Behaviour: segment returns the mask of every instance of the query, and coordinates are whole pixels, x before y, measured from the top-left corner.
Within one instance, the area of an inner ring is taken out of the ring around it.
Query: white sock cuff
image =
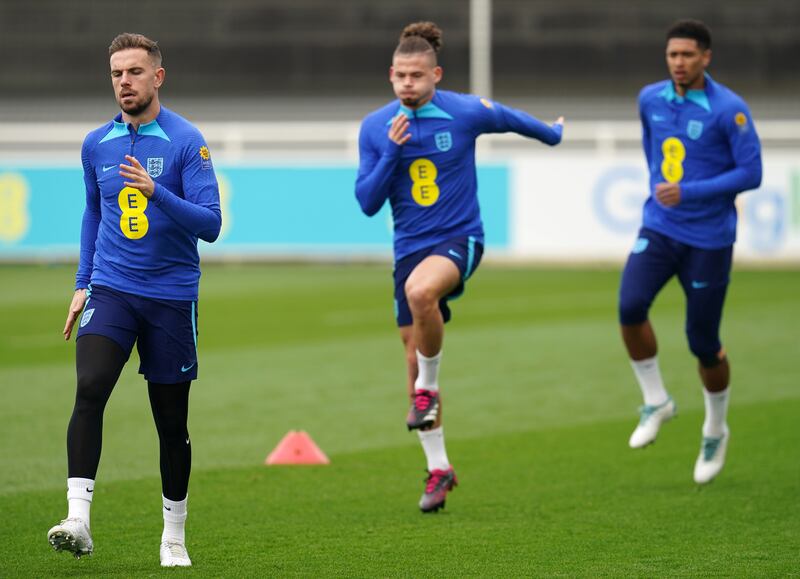
[[[417,430],[420,441],[423,441],[435,438],[443,438],[443,427],[441,425],[437,428],[425,430]]]
[[[67,495],[67,499],[81,499],[90,502],[92,501],[95,484],[95,480],[84,478],[75,477],[66,479],[68,488]]]
[[[727,418],[729,399],[730,385],[725,390],[714,392],[710,392],[704,388],[703,389],[705,412],[705,418],[702,430],[703,436],[710,437],[719,437],[723,435]]]
[[[653,366],[653,364],[658,364],[658,357],[656,354],[654,357],[637,360],[630,359],[631,365],[636,369],[646,370],[650,370]]]
[[[173,501],[167,498],[162,495],[163,511],[164,519],[175,522],[182,522],[186,520],[188,511],[187,506],[188,500],[188,496],[181,501]]]
[[[667,401],[669,396],[664,386],[661,374],[657,355],[650,358],[639,360],[630,360],[631,365],[643,396],[645,405],[655,406],[660,405]]]
[[[418,430],[418,436],[426,458],[427,466],[428,471],[439,470],[447,470],[450,466],[446,451],[442,425],[441,427],[426,431],[422,431]]]
[[[730,384],[724,390],[715,392],[711,392],[703,388],[704,396],[706,396],[710,399],[715,400],[723,400],[729,395],[730,389]]]
[[[442,352],[441,349],[438,353],[431,357],[424,356],[419,350],[416,350],[417,359],[420,361],[428,362],[439,361],[441,358]]]
[[[441,350],[435,355],[431,357],[426,357],[417,350],[416,353],[418,369],[418,375],[414,385],[416,390],[423,390],[438,391],[438,376],[441,357]]]

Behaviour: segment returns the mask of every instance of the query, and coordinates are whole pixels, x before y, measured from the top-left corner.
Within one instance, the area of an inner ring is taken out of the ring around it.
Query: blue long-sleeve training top
[[[359,140],[360,163],[356,185],[356,196],[364,213],[370,216],[376,214],[388,199],[391,205],[394,225],[394,251],[396,261],[416,251],[455,237],[473,236],[483,244],[484,236],[477,195],[477,181],[475,161],[475,141],[480,134],[514,132],[554,146],[561,141],[562,128],[561,124],[547,125],[528,114],[476,96],[436,89],[432,100],[415,111],[403,106],[397,99],[366,116],[362,123]],[[411,139],[401,147],[390,140],[388,134],[393,119],[402,112],[409,118]]]
[[[218,186],[207,145],[199,130],[182,117],[162,106],[156,119],[135,129],[122,122],[121,113],[113,120],[88,134],[81,149],[86,193],[86,205],[82,222],[80,259],[76,279],[76,289],[88,287],[89,282],[146,297],[193,301],[197,299],[200,273],[197,239],[214,242],[222,228]],[[125,186],[118,165],[129,164],[124,155],[131,155],[141,163],[155,183],[154,195],[148,200],[139,190]]]
[[[760,142],[747,105],[740,96],[706,74],[704,90],[689,90],[684,97],[678,96],[670,79],[643,88],[639,96],[639,109],[643,132],[643,146],[650,175],[650,195],[644,204],[643,225],[689,245],[707,249],[727,247],[735,242],[737,215],[734,202],[738,193],[759,187],[762,171]],[[680,183],[681,203],[672,207],[664,207],[654,198],[655,184],[664,182]]]

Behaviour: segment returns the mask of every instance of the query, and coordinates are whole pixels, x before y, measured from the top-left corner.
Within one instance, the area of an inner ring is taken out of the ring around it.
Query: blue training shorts
[[[732,246],[716,249],[704,249],[691,246],[649,229],[642,228],[623,272],[619,298],[619,320],[622,325],[634,325],[642,323],[648,319],[648,311],[657,294],[673,276],[677,276],[687,300],[685,328],[691,351],[701,359],[714,359],[721,348],[719,331],[732,262]]]
[[[110,338],[123,349],[127,358],[136,342],[140,360],[139,372],[150,382],[170,384],[196,380],[198,366],[196,350],[197,336],[197,304],[193,301],[172,300],[147,298],[112,289],[104,286],[90,285],[87,291],[88,299],[80,318],[77,339],[84,335],[94,334]]]
[[[458,298],[463,294],[466,280],[474,273],[480,263],[483,253],[483,244],[479,243],[473,236],[455,238],[421,250],[404,257],[395,263],[394,272],[394,279],[395,315],[398,327],[411,325],[413,320],[405,292],[405,283],[415,268],[426,258],[432,255],[438,255],[446,257],[455,263],[461,273],[461,281],[457,287],[438,303],[445,322],[450,321],[451,313],[447,301]]]

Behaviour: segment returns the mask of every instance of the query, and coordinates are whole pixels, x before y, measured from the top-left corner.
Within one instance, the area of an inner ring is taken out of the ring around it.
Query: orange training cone
[[[266,465],[323,464],[329,464],[330,460],[305,431],[296,431],[290,430],[267,457],[265,461]]]

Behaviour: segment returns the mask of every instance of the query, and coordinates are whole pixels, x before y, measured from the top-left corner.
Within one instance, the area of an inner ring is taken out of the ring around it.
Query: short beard
[[[419,98],[407,98],[401,100],[402,104],[407,107],[412,108],[416,107],[418,104],[420,100]]]
[[[121,110],[127,114],[132,117],[137,117],[143,113],[151,104],[154,96],[150,96],[147,100],[130,106],[126,109],[121,103],[120,106]]]
[[[687,79],[687,81],[683,83],[680,83],[676,82],[677,85],[683,88],[684,91],[690,90],[690,88],[701,76],[702,75],[698,75],[691,79]]]

